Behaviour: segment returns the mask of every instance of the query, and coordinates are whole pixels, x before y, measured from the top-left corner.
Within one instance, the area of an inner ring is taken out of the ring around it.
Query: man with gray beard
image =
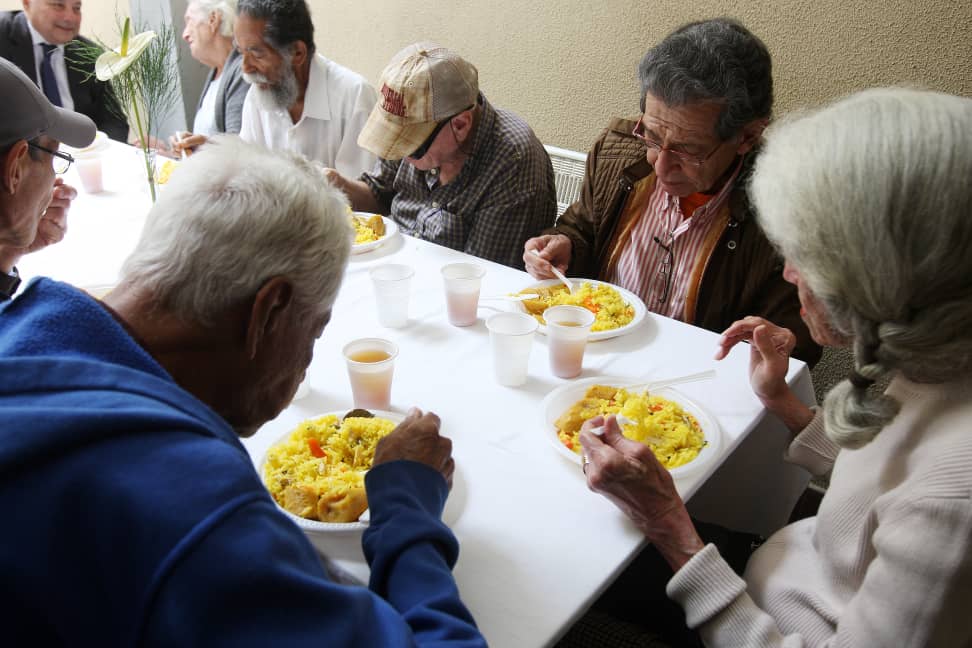
[[[316,53],[313,36],[314,27],[305,0],[240,0],[234,32],[236,46],[242,57],[243,78],[252,85],[243,106],[241,138],[270,148],[292,150],[352,177],[373,169],[377,157],[357,145],[357,138],[377,100],[377,93],[362,76]]]

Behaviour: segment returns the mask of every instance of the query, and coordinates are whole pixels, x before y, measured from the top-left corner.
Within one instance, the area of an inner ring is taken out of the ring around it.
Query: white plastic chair
[[[557,202],[558,204],[557,215],[558,219],[569,205],[576,201],[580,195],[585,170],[586,154],[549,145],[544,146],[551,159],[554,172]]]

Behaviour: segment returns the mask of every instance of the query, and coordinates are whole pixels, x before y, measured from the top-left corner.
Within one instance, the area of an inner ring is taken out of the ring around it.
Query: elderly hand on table
[[[377,444],[373,461],[373,466],[397,460],[407,460],[426,464],[441,473],[451,489],[455,465],[451,455],[452,445],[451,440],[439,434],[440,418],[434,413],[424,413],[416,408],[412,408],[404,420],[388,435],[380,440]]]
[[[796,336],[788,329],[776,325],[760,317],[750,316],[732,323],[721,335],[715,359],[720,360],[726,357],[733,346],[742,341],[750,341],[750,360],[749,364],[750,382],[754,392],[766,408],[778,416],[794,434],[807,426],[814,416],[813,410],[804,405],[790,388],[786,381],[790,355],[796,343]]]
[[[64,184],[63,178],[57,177],[54,181],[51,200],[39,220],[34,240],[27,247],[17,248],[7,247],[0,249],[0,268],[6,268],[14,266],[24,254],[34,252],[61,241],[65,236],[67,225],[67,215],[73,200],[77,195],[77,191],[74,187]]]
[[[623,437],[614,415],[606,418],[599,416],[584,423],[581,430],[580,441],[584,449],[584,469],[590,489],[607,497],[633,521],[671,566],[676,571],[704,546],[676,489],[670,473],[659,463],[649,446]],[[590,429],[603,426],[603,436],[596,436]]]

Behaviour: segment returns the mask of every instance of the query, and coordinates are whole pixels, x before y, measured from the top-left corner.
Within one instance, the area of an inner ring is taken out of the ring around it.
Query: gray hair
[[[750,121],[770,117],[773,103],[773,87],[771,59],[766,46],[739,22],[729,18],[719,18],[683,25],[646,53],[639,66],[638,73],[641,86],[641,109],[644,113],[646,93],[650,93],[669,106],[681,106],[692,103],[714,101],[724,105],[716,125],[716,135],[725,141],[734,136]]]
[[[287,276],[293,283],[298,307],[306,314],[323,314],[333,306],[349,256],[352,234],[345,195],[325,181],[321,166],[295,153],[267,150],[229,136],[216,137],[177,169],[149,213],[139,243],[122,268],[122,280],[151,293],[163,307],[187,321],[211,326],[229,309],[254,296],[266,281],[277,276]]]
[[[309,55],[313,55],[315,51],[313,23],[305,0],[239,0],[238,11],[240,15],[245,15],[253,19],[265,21],[263,38],[279,53],[287,52],[292,44],[298,41],[305,42]]]
[[[237,0],[190,0],[189,5],[190,10],[198,16],[207,20],[212,13],[217,13],[220,18],[220,27],[219,34],[224,37],[232,39],[234,34],[234,27],[236,18],[237,4]]]
[[[940,383],[970,374],[972,367],[972,183],[972,99],[902,88],[886,88],[863,91],[818,111],[788,119],[768,131],[766,144],[756,163],[750,193],[765,232],[798,271],[829,314],[831,325],[840,333],[852,337],[857,373],[872,380],[894,371],[915,382]],[[900,404],[887,395],[869,393],[864,384],[844,380],[826,396],[825,411],[828,434],[843,447],[866,445],[896,415]]]

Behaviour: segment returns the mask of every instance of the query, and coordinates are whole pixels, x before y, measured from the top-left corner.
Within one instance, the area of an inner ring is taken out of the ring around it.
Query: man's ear
[[[750,151],[760,140],[764,131],[768,125],[769,120],[766,118],[761,118],[749,122],[742,127],[742,139],[737,149],[737,155],[741,155]]]
[[[301,68],[304,65],[308,58],[308,46],[302,41],[298,40],[291,45],[292,51],[292,65],[297,69]]]
[[[20,140],[14,144],[10,148],[0,161],[0,165],[2,165],[0,180],[4,192],[10,194],[15,193],[23,178],[24,172],[23,167],[24,157],[29,155],[29,148],[26,140]]]
[[[474,121],[474,112],[475,108],[471,108],[453,116],[451,123],[451,127],[458,141],[463,142],[467,139],[471,131],[472,125]]]
[[[279,276],[267,280],[253,299],[246,335],[246,347],[247,357],[251,359],[255,358],[263,345],[281,325],[283,321],[294,307],[293,287],[289,279]]]

